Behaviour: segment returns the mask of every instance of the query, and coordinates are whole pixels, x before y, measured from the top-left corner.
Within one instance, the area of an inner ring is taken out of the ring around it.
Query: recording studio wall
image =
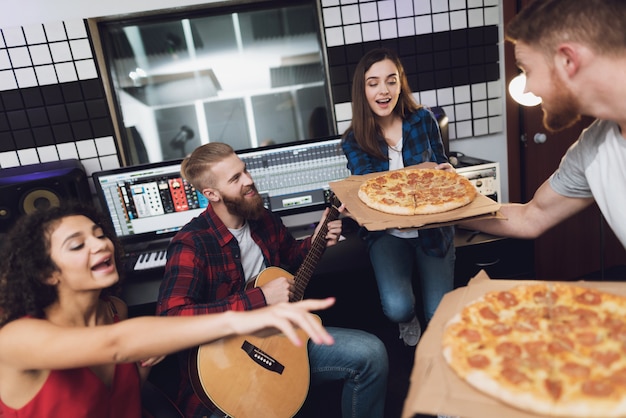
[[[364,51],[376,45],[395,47],[401,55],[417,99],[428,106],[441,106],[449,117],[450,140],[500,133],[504,129],[503,89],[499,71],[499,46],[501,35],[500,0],[319,0],[323,34],[328,60],[330,81],[338,132],[343,132],[351,119],[349,88],[351,72]],[[0,29],[0,169],[72,158],[80,160],[88,175],[96,171],[118,167],[120,163],[110,115],[104,93],[103,82],[95,61],[94,47],[84,19],[37,23]]]

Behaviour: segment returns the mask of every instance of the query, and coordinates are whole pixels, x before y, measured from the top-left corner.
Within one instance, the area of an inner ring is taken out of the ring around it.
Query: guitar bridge
[[[282,364],[266,353],[262,350],[257,347],[246,340],[245,339],[241,347],[254,362],[268,370],[280,374],[282,374],[284,367]]]

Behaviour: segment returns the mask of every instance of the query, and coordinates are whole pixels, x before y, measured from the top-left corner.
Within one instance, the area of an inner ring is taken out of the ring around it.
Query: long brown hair
[[[383,160],[387,158],[380,149],[380,142],[383,138],[382,130],[376,122],[374,115],[368,103],[365,93],[365,73],[376,63],[388,59],[393,62],[398,71],[401,91],[398,102],[392,112],[404,119],[421,107],[414,99],[404,68],[397,54],[392,50],[385,48],[377,48],[371,50],[364,55],[356,66],[352,84],[352,120],[350,125],[343,135],[344,141],[351,131],[357,143],[366,153]]]

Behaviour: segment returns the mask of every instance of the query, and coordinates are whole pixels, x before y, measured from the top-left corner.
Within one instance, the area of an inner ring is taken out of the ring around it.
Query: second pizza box
[[[509,289],[519,285],[546,283],[529,280],[493,280],[482,270],[465,286],[457,289],[445,295],[417,346],[409,391],[403,409],[402,418],[412,418],[418,414],[457,416],[464,418],[535,418],[541,415],[520,410],[499,401],[475,389],[456,375],[444,359],[442,352],[442,337],[447,322],[466,305],[474,301],[489,291]],[[588,282],[580,281],[567,283],[588,287],[615,294],[626,295],[626,284],[615,282]]]
[[[499,203],[479,193],[470,204],[460,208],[437,214],[408,216],[389,214],[373,209],[364,204],[358,196],[359,187],[365,180],[385,173],[379,172],[365,175],[353,175],[343,180],[329,183],[330,188],[345,206],[351,217],[355,219],[360,226],[365,226],[370,232],[392,228],[425,228],[436,227],[455,223],[466,218],[485,217],[501,217],[497,212],[500,207]],[[431,168],[434,163],[425,163],[418,165],[407,168]]]

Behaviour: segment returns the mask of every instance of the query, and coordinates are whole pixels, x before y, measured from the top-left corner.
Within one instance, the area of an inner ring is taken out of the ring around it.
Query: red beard
[[[247,220],[256,220],[260,218],[266,209],[263,204],[263,199],[259,194],[254,184],[245,190],[243,190],[241,195],[236,197],[230,197],[222,194],[222,199],[229,212],[234,215],[240,216]],[[251,198],[247,198],[243,196],[251,190],[255,190],[255,195]]]
[[[577,99],[558,77],[553,74],[552,78],[555,93],[550,99],[551,106],[549,110],[546,110],[544,98],[543,117],[543,125],[549,130],[555,132],[565,129],[573,125],[581,119],[579,111],[580,107]]]

